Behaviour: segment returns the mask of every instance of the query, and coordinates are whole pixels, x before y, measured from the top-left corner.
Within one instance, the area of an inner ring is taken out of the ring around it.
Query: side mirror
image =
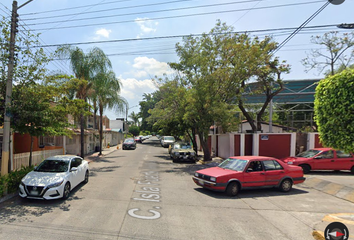
[[[78,168],[76,167],[72,167],[70,170],[70,172],[73,172],[78,170]]]

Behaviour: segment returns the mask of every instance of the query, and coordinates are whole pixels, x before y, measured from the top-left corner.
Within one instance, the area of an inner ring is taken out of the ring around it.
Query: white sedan
[[[42,162],[32,171],[27,174],[21,181],[19,188],[19,195],[24,198],[39,199],[44,199],[48,200],[61,198],[66,199],[69,197],[70,191],[82,182],[87,183],[89,178],[89,167],[87,161],[78,156],[70,155],[57,155],[46,159]]]

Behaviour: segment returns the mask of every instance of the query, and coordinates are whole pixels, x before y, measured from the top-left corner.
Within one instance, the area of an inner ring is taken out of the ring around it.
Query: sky
[[[174,73],[167,63],[178,62],[178,57],[175,52],[175,44],[182,41],[182,36],[207,33],[213,28],[218,20],[234,27],[235,31],[249,32],[253,35],[262,38],[267,35],[273,36],[274,40],[281,43],[325,4],[327,0],[217,0],[93,0],[35,0],[18,9],[20,32],[25,29],[40,34],[40,40],[46,52],[51,54],[60,44],[73,44],[87,52],[93,47],[99,47],[108,55],[112,63],[113,70],[123,85],[120,93],[129,103],[128,116],[132,111],[139,112],[139,102],[143,100],[144,93],[149,94],[157,90],[157,85],[151,80],[156,76],[161,78],[164,74],[171,75]],[[309,29],[303,29],[286,43],[276,54],[281,60],[286,60],[291,67],[291,73],[282,76],[283,80],[317,79],[324,76],[315,70],[306,72],[301,60],[307,57],[311,50],[320,46],[311,43],[311,36],[321,35],[330,31],[338,31],[344,33],[352,30],[337,29],[336,25],[343,23],[354,23],[353,13],[354,5],[354,0],[346,0],[340,5],[329,4],[306,25],[316,27]],[[48,67],[54,71],[61,71],[72,74],[68,61],[53,61]],[[0,5],[0,15],[9,18],[12,7],[12,0],[1,0]],[[104,111],[111,120],[122,117],[126,117],[125,111],[120,113],[113,109]],[[28,0],[18,0],[19,7]],[[294,28],[287,31],[283,28]]]

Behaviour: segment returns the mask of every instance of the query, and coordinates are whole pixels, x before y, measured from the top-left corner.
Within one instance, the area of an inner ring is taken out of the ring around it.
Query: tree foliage
[[[98,73],[104,73],[108,71],[111,67],[111,62],[103,51],[99,48],[95,47],[91,49],[86,54],[81,48],[65,45],[57,48],[57,53],[59,57],[68,58],[73,72],[75,77],[79,80],[78,84],[75,88],[75,94],[76,98],[87,102],[89,97],[93,91],[93,80]],[[84,157],[84,137],[85,121],[85,117],[82,112],[80,115],[80,125],[81,153],[81,157]]]
[[[320,82],[316,89],[315,100],[315,119],[319,130],[321,142],[326,146],[350,152],[354,152],[354,106],[353,102],[354,96],[354,70],[346,70],[333,76],[330,76],[320,81]]]
[[[130,126],[129,129],[129,133],[130,133],[134,136],[138,136],[140,132],[140,128],[137,126]]]
[[[189,125],[194,127],[200,139],[204,154],[205,161],[210,159],[210,153],[207,143],[209,129],[215,122],[226,130],[232,126],[237,120],[234,119],[235,106],[231,105],[236,103],[255,131],[258,130],[253,121],[244,104],[243,93],[245,92],[246,84],[252,80],[257,80],[255,92],[266,94],[266,100],[262,107],[257,115],[259,119],[262,117],[269,102],[281,89],[282,85],[280,74],[289,71],[289,67],[280,62],[278,58],[273,57],[272,51],[276,49],[277,45],[271,38],[267,37],[262,40],[256,37],[253,38],[247,34],[239,34],[233,32],[233,28],[219,22],[216,25],[208,34],[204,34],[200,37],[189,36],[184,38],[182,43],[176,44],[176,51],[179,57],[179,63],[170,63],[171,67],[179,72],[182,86],[187,89],[185,97],[187,103],[184,110],[183,121]],[[280,87],[276,88],[271,84],[277,82]]]
[[[327,75],[335,75],[335,69],[339,67],[347,67],[353,62],[354,54],[354,32],[348,33],[344,33],[340,36],[338,31],[332,31],[325,34],[321,36],[312,36],[311,42],[325,48],[325,52],[321,51],[321,49],[313,49],[308,55],[308,57],[302,60],[303,65],[307,68],[307,71],[317,68],[320,73],[329,68]],[[346,51],[348,54],[346,55]]]

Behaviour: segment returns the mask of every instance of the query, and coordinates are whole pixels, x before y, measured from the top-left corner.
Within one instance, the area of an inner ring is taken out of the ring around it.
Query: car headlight
[[[177,156],[180,154],[177,152],[173,153]]]
[[[60,180],[62,181],[59,181],[55,183],[50,184],[46,187],[49,188],[47,189],[57,187],[61,185],[64,181],[65,180]]]
[[[216,182],[216,178],[214,177],[210,177],[210,181]]]
[[[293,163],[294,162],[291,161],[287,162],[287,164],[292,165]]]
[[[194,177],[196,177],[200,176],[199,175],[196,171],[194,175],[196,176]]]
[[[21,179],[20,185],[23,185],[21,186],[25,187],[25,185],[23,181]]]
[[[191,152],[190,155],[193,156],[195,155],[195,152]]]

